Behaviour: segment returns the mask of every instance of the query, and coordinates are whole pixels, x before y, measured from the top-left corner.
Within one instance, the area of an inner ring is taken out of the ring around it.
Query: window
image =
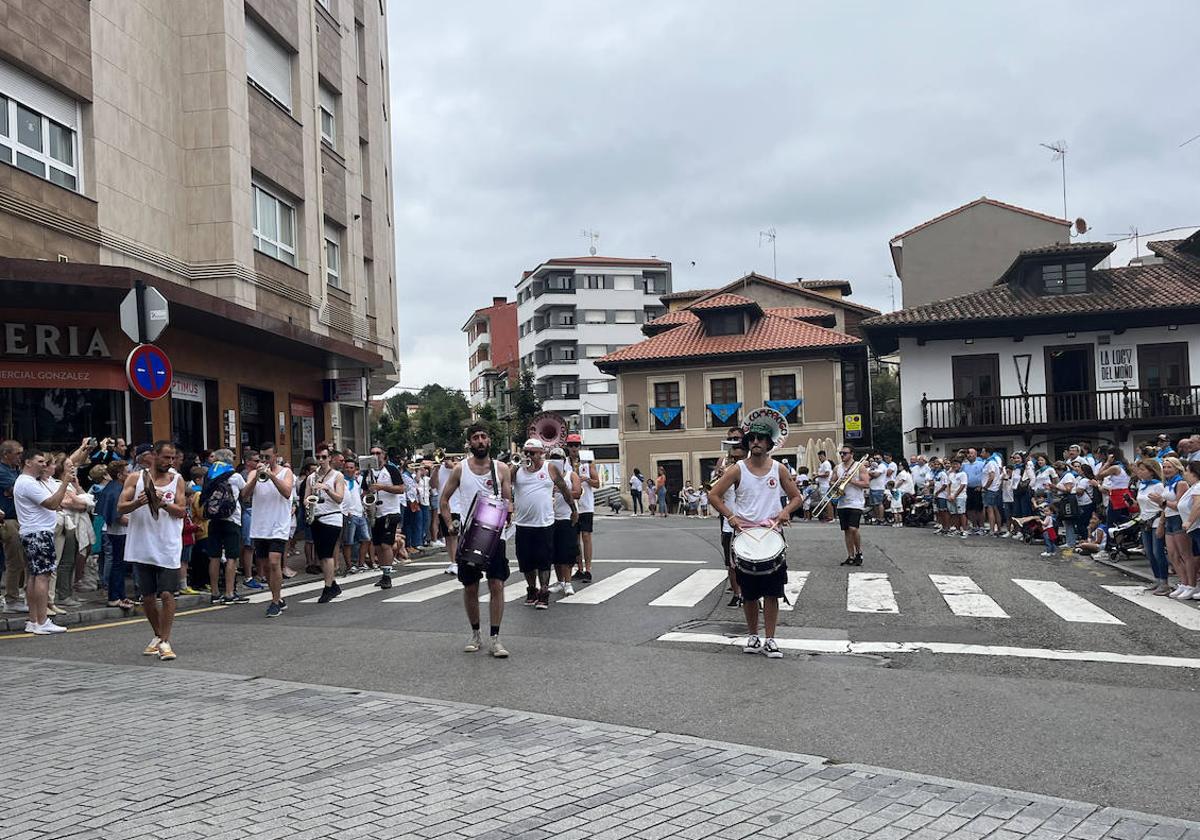
[[[324,85],[319,85],[319,102],[320,127],[322,140],[328,144],[332,149],[337,149],[337,121],[336,117],[338,95]]]
[[[336,226],[326,221],[324,228],[324,243],[326,258],[326,276],[328,284],[339,289],[343,288],[340,271],[340,246],[342,235],[341,230]]]
[[[558,355],[558,360],[565,361],[576,361],[576,348],[572,346],[568,347],[561,347],[559,357]]]
[[[587,415],[587,429],[607,429],[611,428],[611,415]]]
[[[588,380],[586,389],[588,393],[598,394],[601,393],[609,393],[612,380]]]
[[[575,316],[574,312],[564,312],[559,315],[558,325],[563,326],[575,326]]]
[[[291,52],[252,17],[245,16],[247,64],[247,75],[252,82],[278,104],[290,113],[292,109],[292,85]]]
[[[1081,263],[1048,265],[1041,266],[1043,290],[1045,294],[1073,294],[1084,293],[1088,291],[1087,280],[1087,269],[1086,264]]]
[[[0,90],[18,92],[36,107],[29,106],[5,95],[0,95],[0,159],[28,173],[72,190],[78,190],[78,170],[76,162],[76,103],[0,62]]]
[[[619,290],[631,291],[635,289],[635,277],[627,275],[619,275],[614,277],[613,284],[613,290]]]
[[[365,81],[367,75],[366,71],[365,28],[363,23],[355,20],[355,43],[357,58],[357,76]]]
[[[614,317],[614,322],[617,323],[627,324],[636,323],[636,313],[632,310],[616,310]]]
[[[291,204],[275,195],[255,182],[252,186],[253,200],[253,236],[255,248],[263,253],[292,265],[296,266],[295,231],[295,210]]]
[[[655,407],[680,407],[680,384],[677,380],[668,382],[659,382],[654,384]],[[668,424],[664,424],[656,417],[652,417],[653,430],[677,430],[682,428],[683,412],[682,411]]]
[[[713,336],[742,334],[744,330],[744,316],[742,312],[736,311],[710,315],[704,318],[707,334]]]
[[[710,380],[710,402],[714,404],[731,403],[737,403],[737,378],[730,377]],[[739,424],[739,412],[735,412],[724,421],[720,420],[709,411],[709,422],[712,427],[733,427]]]
[[[796,399],[796,374],[780,374],[768,376],[768,400],[789,400]],[[798,422],[799,406],[784,416],[790,422]]]
[[[547,278],[546,287],[548,291],[569,291],[573,289],[572,281],[572,277],[568,275],[562,276],[551,276]]]
[[[587,358],[598,358],[607,354],[607,345],[584,345],[584,356]]]
[[[604,288],[604,275],[584,275],[584,288],[589,289],[596,290]]]
[[[605,310],[585,310],[583,314],[584,323],[597,323],[601,324],[606,323],[607,318]]]

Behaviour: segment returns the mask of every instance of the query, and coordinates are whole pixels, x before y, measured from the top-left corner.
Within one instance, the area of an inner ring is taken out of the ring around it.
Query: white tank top
[[[294,520],[290,497],[282,496],[272,481],[259,481],[256,475],[252,479],[254,485],[250,532],[251,539],[274,539],[287,540]],[[281,467],[276,474],[283,481],[291,472],[291,470]]]
[[[438,467],[438,488],[439,496],[453,472],[453,468],[442,465]],[[457,513],[461,515],[464,511],[460,503],[458,492],[450,499],[449,506],[452,514]],[[469,470],[464,469],[463,472],[469,472]],[[461,480],[460,482],[460,493],[461,491]]]
[[[459,487],[451,501],[451,511],[460,515],[465,515],[474,499],[479,495],[499,495],[499,488],[494,490],[490,464],[486,473],[482,475],[477,474],[470,468],[468,459],[464,459],[460,464],[460,476]],[[458,502],[458,507],[454,506],[456,498]],[[497,472],[497,481],[500,478]]]
[[[837,503],[838,508],[863,510],[865,506],[865,498],[864,489],[848,482],[841,499]],[[839,463],[834,470],[834,481],[840,480],[854,465],[848,467]]]
[[[346,479],[346,485],[341,508],[343,514],[351,517],[364,516],[364,511],[361,492],[362,488],[359,479]]]
[[[153,518],[147,506],[135,508],[128,516],[125,556],[127,561],[152,565],[164,568],[175,569],[180,567],[182,544],[183,519],[171,516],[166,510],[160,510],[157,519]],[[161,502],[174,504],[179,477],[172,472],[170,484],[163,486],[155,484]],[[140,471],[134,493],[135,499],[143,492],[148,471]]]
[[[738,477],[732,510],[735,516],[747,521],[757,523],[775,518],[782,509],[781,498],[781,466],[779,462],[772,461],[766,474],[762,476],[755,475],[749,468],[746,460],[738,463]]]
[[[555,521],[569,520],[571,517],[571,509],[570,505],[557,488],[554,488],[553,494],[554,514]],[[572,484],[570,477],[573,473],[572,467],[564,461],[556,460],[552,462],[561,472],[568,487]]]
[[[526,527],[546,527],[552,525],[554,518],[554,508],[552,498],[553,482],[549,473],[549,466],[544,463],[538,470],[531,471],[522,466],[517,469],[514,475],[514,525]]]
[[[731,484],[727,491],[722,496],[723,501],[727,508],[736,513],[734,506],[737,487]],[[732,533],[733,529],[728,520],[722,521],[722,531],[728,533]]]
[[[322,482],[317,482],[316,472],[306,481],[305,496],[315,494],[321,498],[316,507],[317,516],[315,521],[328,525],[338,527],[342,526],[342,518],[343,514],[340,503],[334,502],[329,496],[327,492],[335,486],[337,472],[331,469]]]
[[[594,463],[580,463],[579,467],[579,473],[582,483],[582,495],[577,501],[577,508],[580,513],[594,513],[594,489],[588,481],[594,468]]]

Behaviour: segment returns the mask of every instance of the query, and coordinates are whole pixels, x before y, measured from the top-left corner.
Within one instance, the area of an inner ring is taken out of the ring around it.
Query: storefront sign
[[[860,439],[862,436],[862,419],[861,414],[848,414],[844,416],[844,436],[848,439]]]
[[[205,386],[202,380],[187,376],[175,374],[171,387],[171,393],[172,399],[184,400],[203,403],[205,399]]]
[[[1137,379],[1136,345],[1098,345],[1097,350],[1097,374],[1096,381],[1098,389],[1119,389],[1129,385],[1136,387]]]
[[[365,378],[361,377],[341,377],[343,378],[328,379],[324,380],[324,397],[327,402],[363,402],[366,398]]]
[[[99,389],[125,391],[127,386],[121,365],[97,363],[21,362],[0,360],[0,388],[38,388]]]
[[[5,322],[3,326],[3,353],[9,356],[82,357],[111,358],[111,354],[99,328],[74,326],[67,326],[65,330],[55,325]]]

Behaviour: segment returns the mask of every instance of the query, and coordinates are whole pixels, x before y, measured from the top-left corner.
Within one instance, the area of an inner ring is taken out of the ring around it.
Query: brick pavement
[[[5,736],[0,772],[0,835],[6,840],[143,840],[371,838],[568,840],[793,838],[825,840],[1200,840],[1200,824],[1028,794],[696,738],[542,715],[378,693],[183,670],[161,663],[131,667],[0,658],[0,696],[5,696]],[[185,725],[195,738],[161,737]]]

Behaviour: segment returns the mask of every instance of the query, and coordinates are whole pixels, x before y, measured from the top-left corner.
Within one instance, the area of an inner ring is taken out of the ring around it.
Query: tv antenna
[[[598,231],[588,229],[584,229],[579,232],[581,236],[590,240],[589,253],[592,257],[598,254],[598,245],[600,234]]]
[[[895,311],[895,276],[891,273],[884,275],[889,279],[891,302],[891,311]]]
[[[1055,153],[1051,161],[1061,161],[1062,171],[1063,207],[1063,218],[1067,219],[1067,195],[1065,165],[1066,155],[1068,150],[1065,140],[1058,140],[1051,144],[1041,143],[1039,145]]]
[[[764,239],[771,243],[772,251],[773,267],[772,278],[778,278],[776,250],[776,241],[777,235],[775,227],[771,227],[766,230],[759,232],[759,247],[762,246]]]

